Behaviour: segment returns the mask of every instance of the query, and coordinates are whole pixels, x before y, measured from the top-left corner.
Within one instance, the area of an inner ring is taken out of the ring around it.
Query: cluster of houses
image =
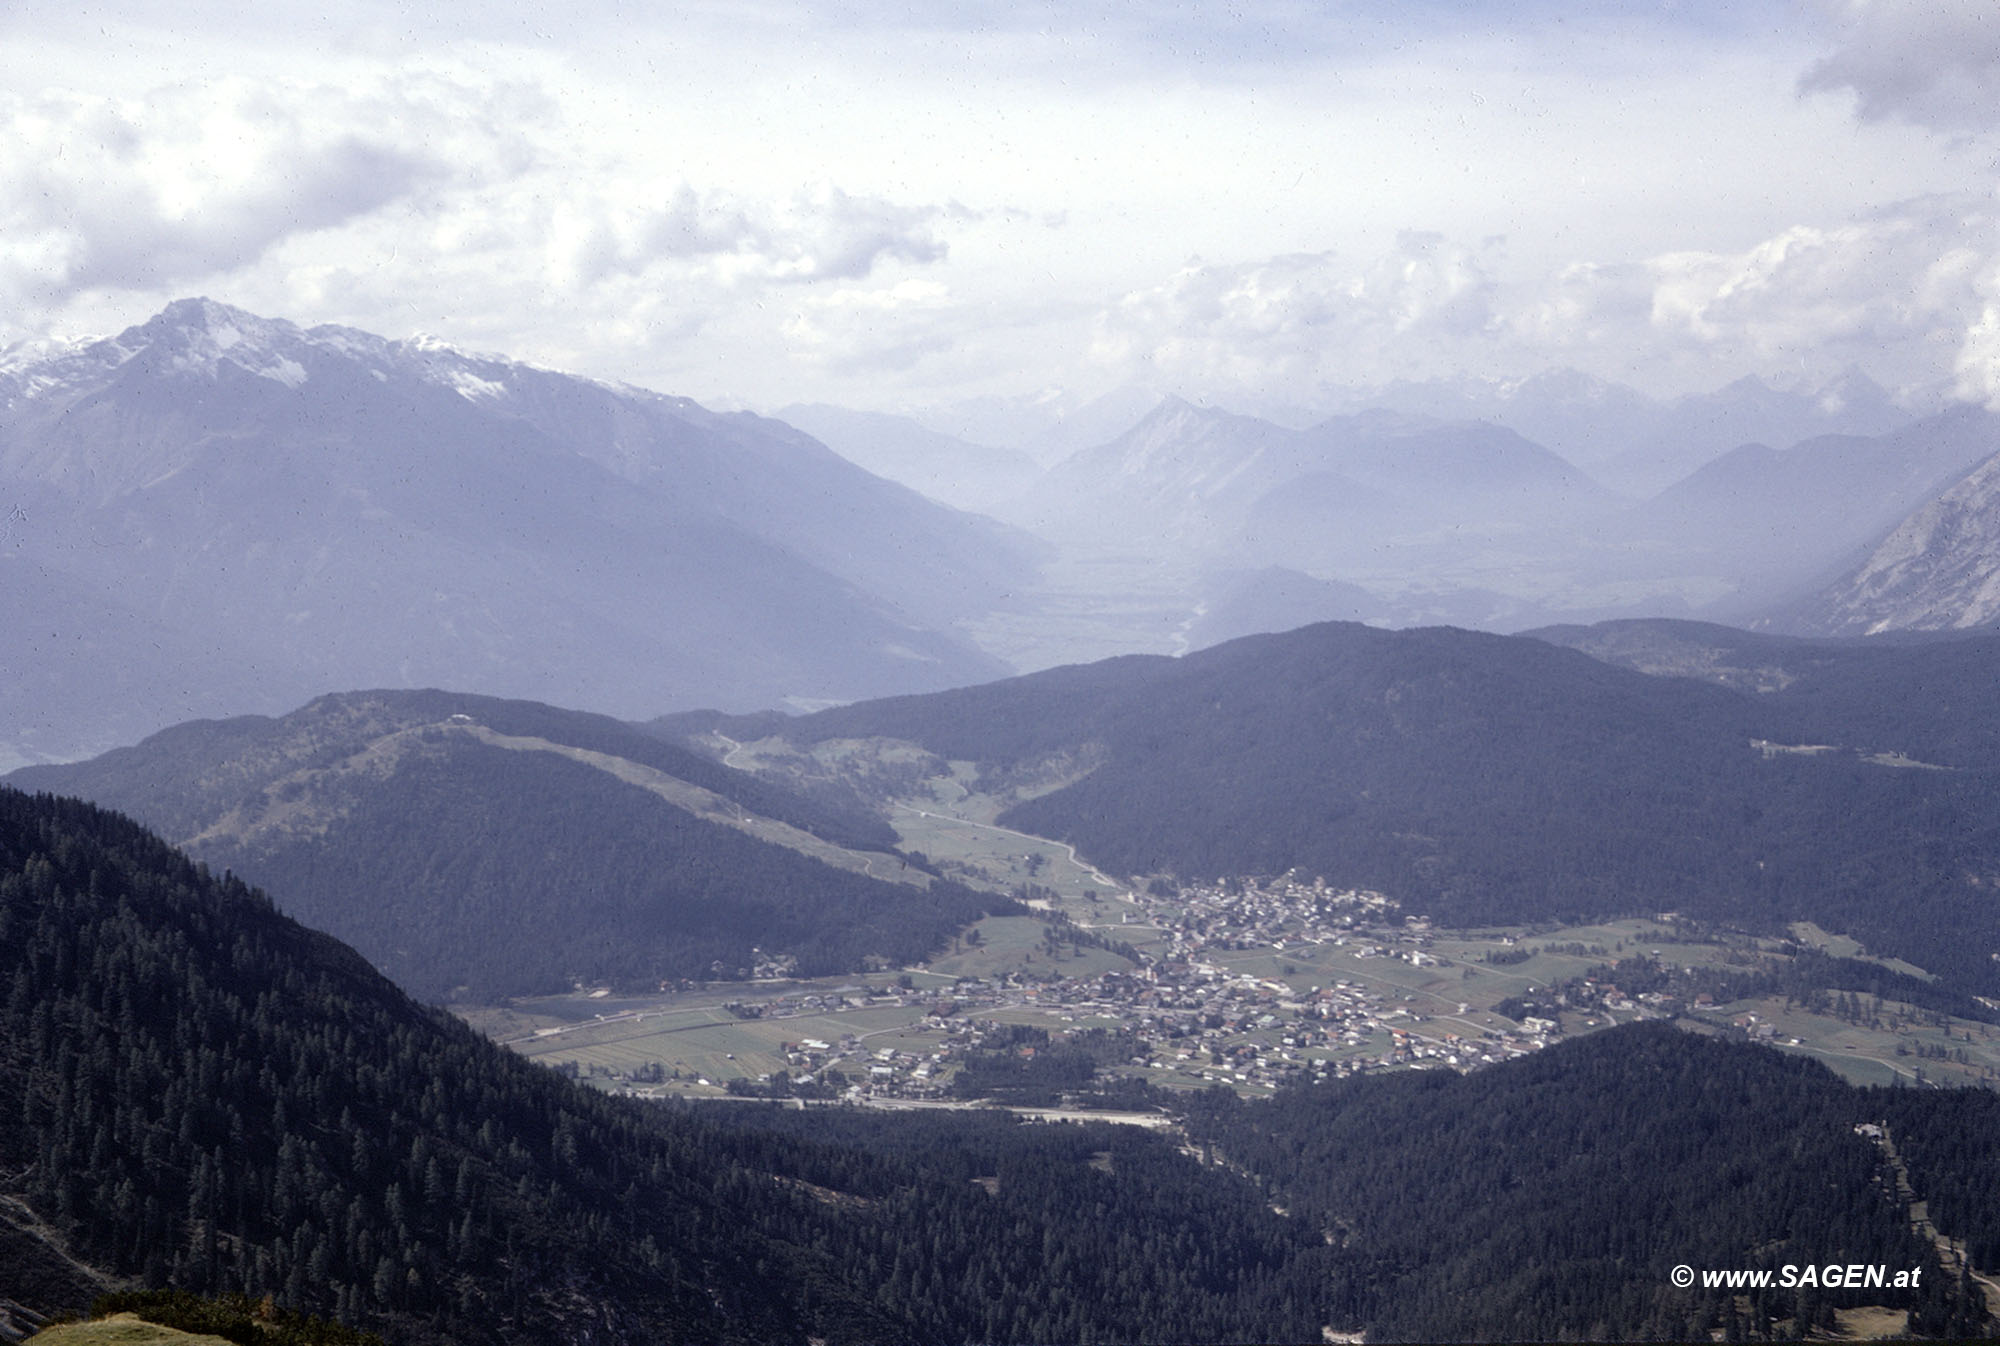
[[[1189,957],[1208,951],[1287,948],[1303,944],[1346,941],[1357,928],[1381,925],[1394,919],[1398,904],[1378,893],[1361,890],[1335,890],[1320,879],[1304,882],[1293,871],[1274,879],[1247,879],[1182,887],[1169,894],[1141,890],[1132,895],[1141,912],[1128,914],[1124,923],[1148,925],[1162,931],[1173,956]]]
[[[1109,933],[1136,926],[1158,933],[1138,966],[1062,977],[1047,965],[985,977],[963,977],[947,988],[849,986],[823,991],[795,991],[735,1012],[770,1019],[899,1005],[924,1011],[923,1032],[801,1038],[785,1042],[785,1089],[838,1092],[851,1097],[934,1098],[946,1095],[958,1063],[1012,1023],[1044,1026],[1051,1034],[1095,1028],[1122,1034],[1133,1049],[1119,1067],[1161,1082],[1269,1089],[1306,1072],[1319,1077],[1425,1064],[1466,1070],[1536,1050],[1560,1031],[1555,1019],[1537,1019],[1509,1028],[1475,1022],[1466,1004],[1441,1004],[1391,984],[1338,979],[1308,989],[1230,969],[1214,959],[1227,951],[1254,950],[1278,953],[1332,943],[1354,956],[1435,962],[1422,921],[1398,921],[1394,903],[1374,892],[1339,891],[1286,876],[1148,894]]]

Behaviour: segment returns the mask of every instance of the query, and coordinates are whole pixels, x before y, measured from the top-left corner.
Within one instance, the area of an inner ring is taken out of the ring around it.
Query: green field
[[[145,1322],[130,1314],[119,1314],[108,1318],[87,1322],[54,1325],[27,1339],[31,1346],[231,1346],[224,1338],[205,1334],[192,1334]]]
[[[789,1067],[784,1046],[812,1038],[836,1043],[849,1035],[869,1042],[888,1037],[902,1051],[929,1051],[944,1035],[922,1029],[929,1013],[923,1006],[863,1005],[834,1012],[742,1019],[722,1009],[714,991],[705,993],[713,1003],[683,1007],[663,1006],[620,1019],[576,1024],[563,1031],[509,1044],[522,1055],[551,1064],[574,1063],[583,1074],[596,1070],[624,1075],[657,1064],[686,1083],[705,1078],[718,1088],[733,1078],[756,1078]],[[739,986],[726,988],[730,997],[751,1000]]]

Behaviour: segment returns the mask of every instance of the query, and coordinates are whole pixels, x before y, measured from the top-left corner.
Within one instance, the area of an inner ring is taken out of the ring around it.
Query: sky
[[[1784,387],[1816,387],[1855,367],[1909,398],[2000,402],[2000,13],[1991,0],[1525,0],[1247,0],[1236,4],[838,0],[626,5],[613,0],[444,6],[10,1],[0,12],[0,346],[114,332],[195,293],[304,325],[335,323],[459,345],[741,408],[814,401],[885,410],[1140,387],[1238,407],[1327,402],[1329,390],[1409,379],[1509,379],[1569,367],[1665,396],[1709,390],[1751,373]]]

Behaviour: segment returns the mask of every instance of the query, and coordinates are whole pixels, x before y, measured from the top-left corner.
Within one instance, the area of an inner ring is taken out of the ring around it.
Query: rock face
[[[1981,627],[2000,621],[2000,454],[1996,454],[1896,526],[1855,571],[1807,604],[1795,626],[1804,631],[1827,634],[1873,634],[1894,630],[1948,630]]]
[[[183,300],[119,336],[0,368],[0,619],[12,637],[0,651],[0,760],[73,756],[194,715],[281,711],[331,687],[447,685],[552,699],[630,717],[710,703],[750,707],[941,688],[1006,672],[950,629],[1016,585],[1030,564],[1027,545],[990,521],[945,508],[862,470],[785,424],[416,341],[393,341],[336,326],[306,330],[202,300]]]

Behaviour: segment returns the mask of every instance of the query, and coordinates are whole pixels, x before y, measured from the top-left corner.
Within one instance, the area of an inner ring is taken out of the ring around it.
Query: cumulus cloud
[[[1838,45],[1833,53],[1814,63],[1798,81],[1802,93],[1850,90],[1856,98],[1856,115],[1867,122],[1898,120],[1953,131],[1984,129],[2000,125],[2000,11],[1988,0],[1840,0],[1833,7]]]
[[[947,250],[936,229],[940,209],[907,207],[822,185],[775,204],[742,202],[722,193],[703,193],[683,180],[661,189],[654,199],[634,202],[603,195],[563,200],[550,215],[545,246],[554,279],[572,289],[586,288],[612,276],[641,276],[663,265],[701,263],[710,276],[787,281],[855,280],[867,277],[885,260],[922,264],[942,260]]]
[[[1955,392],[1964,399],[1982,404],[1995,411],[2000,411],[2000,259],[1988,258],[1980,268],[1974,283],[1981,302],[1978,315],[1968,328],[1957,359]]]
[[[1285,386],[1346,377],[1366,365],[1370,375],[1399,359],[1426,359],[1439,348],[1477,338],[1492,329],[1496,288],[1483,250],[1454,245],[1435,233],[1402,234],[1395,249],[1367,265],[1353,266],[1334,253],[1293,254],[1250,264],[1222,265],[1192,264],[1156,287],[1129,295],[1101,319],[1097,352],[1102,361],[1125,368],[1126,374],[1194,388]]]
[[[283,239],[341,225],[460,178],[491,154],[496,137],[481,130],[476,152],[465,154],[467,109],[437,107],[434,89],[413,84],[371,93],[311,86],[278,89],[239,79],[121,99],[58,93],[0,98],[0,292],[15,300],[54,305],[80,291],[95,288],[159,289],[247,266]]]
[[[1677,253],[1655,259],[1646,267],[1653,284],[1652,327],[1661,338],[1715,348],[1738,347],[1748,356],[1768,358],[1827,346],[1888,349],[1941,329],[1963,329],[1972,278],[1981,252],[1993,244],[1991,210],[1953,220],[1951,211],[1908,210],[1836,228],[1793,227],[1741,254]]]
[[[911,278],[889,287],[866,289],[846,286],[814,299],[793,313],[781,327],[790,352],[795,356],[834,373],[870,373],[907,371],[926,359],[952,350],[957,339],[954,329],[965,322],[966,314],[955,304],[948,289],[935,281]]]
[[[1434,235],[1405,235],[1393,252],[1361,266],[1329,253],[1280,257],[1252,264],[1191,266],[1157,286],[1127,296],[1101,318],[1097,355],[1124,375],[1220,396],[1233,392],[1307,399],[1317,387],[1454,375],[1508,376],[1559,363],[1656,387],[1707,388],[1749,371],[1785,382],[1823,379],[1857,363],[1891,384],[1934,390],[1956,381],[1964,396],[2000,395],[2000,206],[1989,196],[1967,194],[1914,200],[1841,225],[1791,227],[1741,252],[1682,251],[1610,263],[1575,263],[1543,275],[1509,276],[1497,246],[1464,247]]]

